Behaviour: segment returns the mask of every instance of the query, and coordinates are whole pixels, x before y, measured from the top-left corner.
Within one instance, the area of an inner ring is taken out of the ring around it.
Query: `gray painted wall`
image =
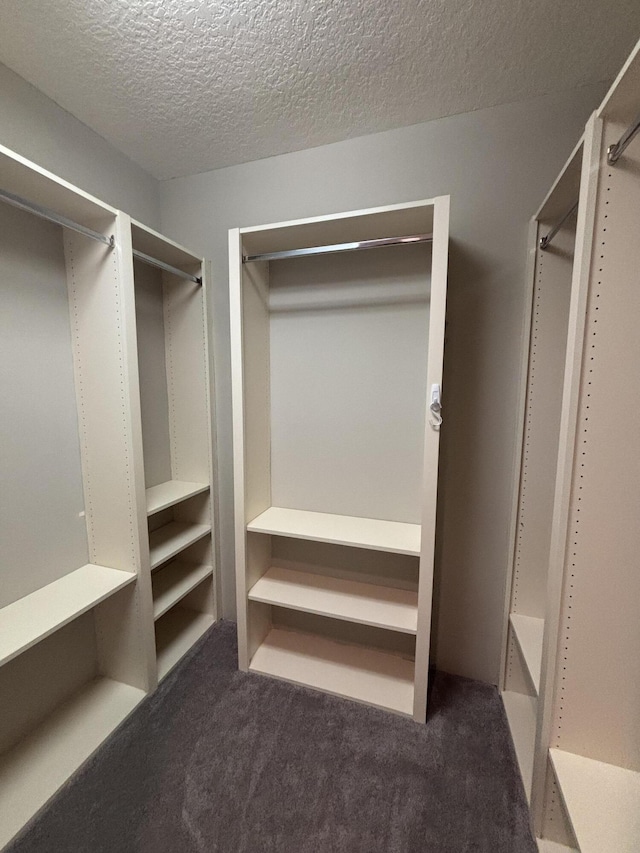
[[[93,131],[5,66],[0,63],[0,143],[82,189],[152,227],[159,227],[158,181]]]
[[[605,92],[602,85],[522,103],[511,104],[161,183],[162,231],[213,259],[214,280],[213,299],[221,505],[221,536],[224,613],[234,616],[231,417],[227,261],[227,229],[411,200],[449,193],[452,198],[450,273],[444,395],[446,424],[442,436],[438,571],[435,604],[436,663],[441,669],[497,683],[505,580],[509,561],[508,544],[522,324],[527,223],[580,135],[586,120]]]

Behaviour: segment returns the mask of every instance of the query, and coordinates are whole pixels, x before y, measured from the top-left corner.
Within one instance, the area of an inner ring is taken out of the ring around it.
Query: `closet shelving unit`
[[[215,505],[210,487],[214,481],[209,391],[208,334],[206,317],[208,268],[201,258],[137,222],[131,223],[136,309],[138,356],[141,390],[141,413],[146,512],[148,528],[148,558],[144,568],[151,575],[157,658],[158,678],[162,679],[215,621],[215,550],[212,535],[215,528]]]
[[[640,421],[640,401],[635,391],[640,355],[637,327],[640,305],[637,271],[640,266],[640,44],[586,128],[567,341],[550,538],[540,691],[537,711],[532,790],[532,818],[542,849],[579,850],[584,853],[630,853],[638,849],[640,827],[640,669],[635,665],[640,647],[640,627],[636,606],[640,596],[640,574],[636,568],[640,541],[637,519],[640,501],[637,425]]]
[[[527,796],[531,794],[538,700],[540,686],[551,526],[567,339],[578,209],[584,154],[584,139],[581,139],[532,221],[529,230],[528,290],[524,323],[524,353],[520,427],[522,438],[519,461],[520,476],[514,496],[512,539],[513,561],[511,584],[506,603],[502,696]],[[553,239],[545,246],[550,234]]]
[[[237,593],[240,668],[298,683],[425,721],[439,433],[439,402],[430,413],[426,390],[441,387],[448,241],[448,197],[230,232],[230,257]],[[379,246],[406,236],[424,235],[417,245]],[[369,251],[344,251],[356,245],[377,246]]]
[[[0,847],[4,846],[154,688],[161,678],[213,620],[212,482],[204,287],[165,272],[159,282],[160,306],[171,329],[167,336],[169,396],[176,410],[167,416],[173,437],[168,477],[151,483],[145,495],[145,449],[159,453],[154,430],[148,440],[144,422],[155,393],[139,370],[133,252],[141,252],[207,280],[202,261],[149,229],[7,149],[0,147],[0,274],[3,284],[3,395],[10,406],[2,423],[2,531],[3,553],[0,590]],[[152,585],[150,547],[154,531],[174,515],[178,524],[202,526],[198,544],[180,554],[183,568],[155,557],[159,569]]]
[[[135,448],[128,392],[131,375],[126,355],[128,330],[120,323],[128,272],[118,247],[126,232],[122,215],[6,149],[0,147],[0,187],[4,199],[16,204],[0,206],[3,223],[2,275],[13,313],[18,297],[27,306],[10,321],[5,341],[6,400],[23,400],[19,387],[38,387],[40,371],[62,383],[50,409],[32,398],[23,423],[4,422],[3,446],[30,457],[25,470],[14,467],[10,452],[3,459],[3,577],[0,621],[0,845],[4,845],[154,687],[152,628],[140,622],[146,591],[140,581],[140,538],[136,519],[129,509],[135,502],[135,478],[128,462]],[[63,424],[75,428],[75,467],[58,468],[56,458]],[[43,224],[28,205],[16,213],[17,197],[28,199],[39,213],[67,219],[94,235]],[[46,308],[52,308],[67,341],[60,349],[42,331]],[[19,519],[23,512],[35,522],[26,529]]]

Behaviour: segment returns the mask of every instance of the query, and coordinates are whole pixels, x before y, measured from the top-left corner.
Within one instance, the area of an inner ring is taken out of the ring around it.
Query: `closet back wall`
[[[227,243],[228,229],[451,194],[451,247],[444,388],[445,426],[442,433],[439,532],[434,617],[436,663],[441,669],[495,683],[498,679],[514,461],[524,289],[524,252],[530,211],[538,206],[605,91],[605,84],[522,103],[506,105],[161,183],[162,229],[172,237],[188,242],[213,261],[213,305],[218,424],[223,602],[225,616],[234,618],[233,506]]]

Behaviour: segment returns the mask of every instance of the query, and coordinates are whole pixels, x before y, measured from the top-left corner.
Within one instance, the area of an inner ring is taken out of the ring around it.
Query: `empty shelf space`
[[[421,525],[412,524],[281,508],[271,507],[252,520],[247,526],[248,531],[337,544],[387,552],[420,556]]]
[[[210,525],[195,524],[179,522],[172,522],[157,529],[150,534],[150,553],[151,569],[154,569],[166,562],[211,532]]]
[[[91,564],[87,564],[40,589],[0,609],[0,665],[7,662],[98,604],[119,590],[136,580],[136,574]]]
[[[404,715],[411,716],[413,712],[414,682],[414,662],[393,654],[354,645],[349,645],[306,633],[273,628],[255,653],[250,664],[250,671],[282,679],[349,699],[369,704]]]
[[[539,694],[542,656],[542,649],[544,629],[544,619],[525,616],[518,614],[510,614],[510,621],[525,662],[536,693]]]
[[[212,615],[176,607],[167,612],[156,624],[156,646],[158,679],[164,678],[214,622]]]
[[[609,850],[618,853],[636,853],[640,837],[640,773],[556,749],[550,749],[550,758],[573,831],[582,853],[602,853]]]
[[[503,702],[505,709],[520,771],[522,777],[526,795],[529,801],[531,795],[536,729],[537,700],[533,697],[509,691],[502,693]]]
[[[146,489],[146,494],[147,514],[151,515],[196,495],[209,491],[209,485],[200,483],[178,481],[176,480],[171,480]]]
[[[144,698],[144,691],[103,677],[91,682],[71,699],[64,704],[42,724],[17,745],[0,757],[0,789],[4,793],[0,799],[0,848],[6,843],[39,808],[44,805],[67,780]]]
[[[278,567],[272,567],[251,589],[248,596],[251,600],[367,625],[380,627],[410,634],[417,634],[417,592],[398,589]]]
[[[212,576],[213,570],[212,565],[197,565],[175,561],[170,563],[155,573],[152,580],[154,619],[158,619],[174,606],[208,577]]]

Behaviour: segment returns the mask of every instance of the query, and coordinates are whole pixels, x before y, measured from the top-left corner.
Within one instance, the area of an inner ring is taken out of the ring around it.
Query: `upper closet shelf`
[[[540,683],[544,626],[544,619],[515,614],[511,614],[510,619],[516,638],[523,656],[533,685],[537,694],[539,693]]]
[[[0,665],[4,664],[101,602],[136,579],[136,574],[96,565],[88,564],[22,598],[0,610]]]
[[[168,508],[184,500],[209,490],[208,484],[171,480],[146,489],[147,514],[151,515],[160,511]]]
[[[400,554],[420,556],[421,529],[420,525],[281,508],[271,507],[252,520],[247,526],[248,531],[343,545]]]
[[[250,600],[367,625],[413,634],[417,633],[417,592],[278,567],[272,567],[253,586],[248,595]]]
[[[617,853],[637,853],[640,836],[640,773],[618,767],[557,749],[550,749],[551,760],[572,827],[582,853],[603,853],[608,850]]]

